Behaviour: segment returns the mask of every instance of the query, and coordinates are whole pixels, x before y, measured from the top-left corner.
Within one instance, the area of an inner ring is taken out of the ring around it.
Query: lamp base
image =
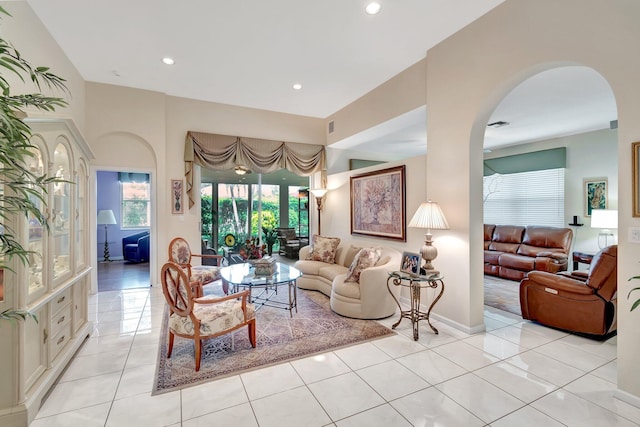
[[[432,262],[437,256],[438,252],[435,246],[432,245],[432,234],[428,232],[425,235],[425,242],[420,251],[421,256],[424,262],[420,270],[420,274],[428,275],[433,274],[438,274],[440,271],[435,270]]]

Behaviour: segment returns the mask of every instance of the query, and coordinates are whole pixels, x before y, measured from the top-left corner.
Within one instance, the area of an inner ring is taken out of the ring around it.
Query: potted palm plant
[[[66,181],[55,177],[39,176],[33,173],[26,165],[26,161],[34,156],[32,150],[36,147],[30,142],[31,129],[24,119],[26,110],[30,108],[50,112],[67,104],[63,98],[46,96],[41,93],[42,85],[68,93],[64,79],[50,72],[49,67],[34,67],[7,41],[0,36],[0,271],[11,270],[12,260],[16,258],[23,264],[28,264],[29,256],[33,254],[21,245],[17,231],[13,228],[11,219],[18,215],[30,216],[40,222],[45,230],[49,229],[47,220],[34,200],[40,200],[46,207],[46,195],[50,183]],[[19,94],[12,93],[11,87],[8,77],[12,75],[24,82],[28,79],[37,89],[37,93]],[[0,312],[0,320],[13,320],[33,317],[30,313],[20,310],[8,309]],[[0,6],[0,15],[11,15]],[[0,283],[4,290],[6,283]]]
[[[633,303],[630,309],[630,311],[632,311],[637,308],[640,304],[640,298],[637,298]],[[640,290],[640,287],[636,287],[632,289],[631,289],[628,294],[628,299],[630,298],[632,293],[635,291]],[[640,279],[640,276],[634,276],[628,279],[629,281],[633,280]]]

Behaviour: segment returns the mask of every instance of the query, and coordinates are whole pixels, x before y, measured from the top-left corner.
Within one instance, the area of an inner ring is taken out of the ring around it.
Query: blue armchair
[[[150,235],[148,230],[122,238],[123,252],[124,261],[137,262],[145,262],[149,261],[149,243]]]

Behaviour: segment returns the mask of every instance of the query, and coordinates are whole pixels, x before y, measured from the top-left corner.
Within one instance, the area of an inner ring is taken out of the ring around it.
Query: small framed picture
[[[171,179],[171,188],[172,194],[171,201],[172,207],[171,205],[172,214],[184,214],[183,187],[183,179]]]
[[[403,252],[401,260],[401,265],[400,270],[406,273],[413,274],[419,274],[420,264],[420,255],[416,253],[408,252]]]
[[[585,178],[584,181],[585,216],[590,217],[593,209],[607,209],[607,203],[608,199],[607,190],[607,178],[603,177],[601,178]]]

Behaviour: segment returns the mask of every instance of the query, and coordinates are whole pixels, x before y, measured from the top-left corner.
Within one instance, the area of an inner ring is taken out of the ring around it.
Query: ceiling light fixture
[[[302,84],[298,83],[294,83],[292,86],[294,90],[301,90],[302,88]]]
[[[372,2],[368,4],[367,5],[365,9],[366,13],[370,15],[374,15],[378,14],[381,10],[381,4],[377,2]]]
[[[162,57],[162,62],[167,65],[173,65],[175,61],[174,60],[173,58],[168,57],[164,57],[163,59]]]
[[[236,166],[234,169],[236,174],[240,175],[244,175],[252,172],[251,171],[251,170],[243,166]]]

